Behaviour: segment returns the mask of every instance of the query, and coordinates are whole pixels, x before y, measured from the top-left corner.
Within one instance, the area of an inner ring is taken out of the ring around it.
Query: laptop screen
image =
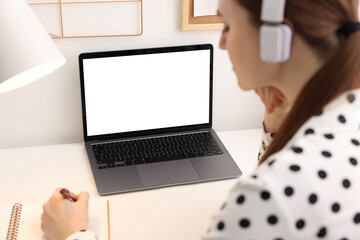
[[[101,53],[99,57],[93,55],[89,58],[81,57],[83,85],[83,108],[86,118],[85,124],[87,136],[115,134],[194,125],[208,124],[211,120],[211,93],[212,49],[182,50],[178,48],[167,48],[171,50],[154,51],[148,50],[140,51],[120,51],[110,56]]]

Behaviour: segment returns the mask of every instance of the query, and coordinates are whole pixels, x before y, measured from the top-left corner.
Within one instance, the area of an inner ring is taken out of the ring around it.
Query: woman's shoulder
[[[332,226],[343,223],[346,228],[358,223],[360,216],[358,205],[360,201],[360,157],[360,91],[355,95],[348,94],[342,96],[326,107],[322,113],[307,121],[285,148],[271,156],[258,167],[248,178],[243,180],[242,184],[255,185],[269,192],[286,213],[289,219],[294,222],[300,221],[308,226],[313,226],[318,229],[323,225]],[[358,102],[354,105],[354,96]],[[237,189],[242,189],[240,184]],[[342,227],[341,232],[346,230]]]
[[[360,90],[344,94],[330,103],[322,112],[308,120],[282,150],[271,156],[265,161],[251,174],[247,177],[241,178],[239,183],[232,189],[228,201],[237,207],[231,208],[231,212],[221,212],[233,219],[254,215],[260,221],[266,216],[273,216],[267,218],[271,230],[276,216],[276,224],[279,225],[282,233],[286,230],[291,239],[314,239],[318,236],[326,236],[332,239],[341,239],[343,233],[360,234],[360,210],[358,206],[360,199],[360,148]],[[249,222],[259,222],[249,218]],[[248,207],[240,208],[239,205]]]
[[[232,191],[233,195],[236,196],[249,189],[257,189],[258,192],[266,193],[272,198],[273,204],[272,206],[276,206],[286,218],[295,234],[314,236],[323,231],[333,231],[346,232],[350,231],[358,225],[360,221],[360,210],[357,205],[360,201],[360,180],[358,177],[360,174],[360,146],[357,151],[350,151],[351,148],[357,149],[349,144],[344,148],[344,144],[334,145],[329,147],[326,136],[315,136],[300,138],[293,145],[270,157],[261,165],[248,177],[242,180]],[[331,236],[337,235],[332,232]],[[347,138],[344,133],[343,138]]]
[[[333,129],[330,131],[319,131],[313,130],[309,135],[310,127],[302,129],[303,133],[299,136],[279,152],[271,156],[258,167],[251,176],[258,181],[276,190],[286,199],[291,195],[302,194],[308,194],[312,191],[322,193],[327,195],[345,190],[350,190],[350,188],[343,187],[352,183],[359,185],[359,191],[354,190],[360,201],[360,179],[356,180],[360,173],[360,129],[345,130]]]

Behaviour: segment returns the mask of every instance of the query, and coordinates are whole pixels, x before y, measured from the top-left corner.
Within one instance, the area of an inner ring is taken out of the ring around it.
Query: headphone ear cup
[[[260,56],[262,61],[276,63],[281,62],[285,62],[290,58],[292,35],[292,31],[290,27],[286,24],[281,24],[274,26],[275,25],[263,24],[260,29]]]

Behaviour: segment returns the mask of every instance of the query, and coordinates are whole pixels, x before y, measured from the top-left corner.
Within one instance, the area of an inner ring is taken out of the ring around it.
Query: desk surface
[[[237,179],[226,180],[178,186],[102,197],[110,200],[111,208],[111,231],[112,239],[138,240],[170,240],[199,239],[205,233],[211,222],[211,218],[218,210],[223,203],[230,189],[236,183]],[[83,143],[7,149],[0,149],[0,204],[11,204],[15,202],[32,203],[44,203],[57,187],[66,187],[76,193],[83,191],[88,191],[91,198],[99,198],[88,161],[86,151]],[[261,133],[259,129],[246,130],[222,132],[217,133],[245,176],[247,175],[257,166],[257,154],[259,147]]]

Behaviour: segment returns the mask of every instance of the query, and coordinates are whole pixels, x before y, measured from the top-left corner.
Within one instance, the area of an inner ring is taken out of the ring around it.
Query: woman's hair
[[[324,106],[342,93],[348,90],[360,87],[360,31],[352,33],[347,39],[338,30],[347,23],[354,22],[358,22],[358,0],[286,0],[285,17],[293,24],[295,33],[304,39],[304,40],[316,53],[321,58],[326,60],[326,62],[304,87],[299,94],[287,117],[284,121],[280,129],[276,134],[266,153],[260,161],[259,164],[263,162],[271,155],[281,150],[307,120],[312,116],[321,114]],[[235,0],[243,7],[249,11],[254,23],[260,27],[260,16],[262,0]]]

